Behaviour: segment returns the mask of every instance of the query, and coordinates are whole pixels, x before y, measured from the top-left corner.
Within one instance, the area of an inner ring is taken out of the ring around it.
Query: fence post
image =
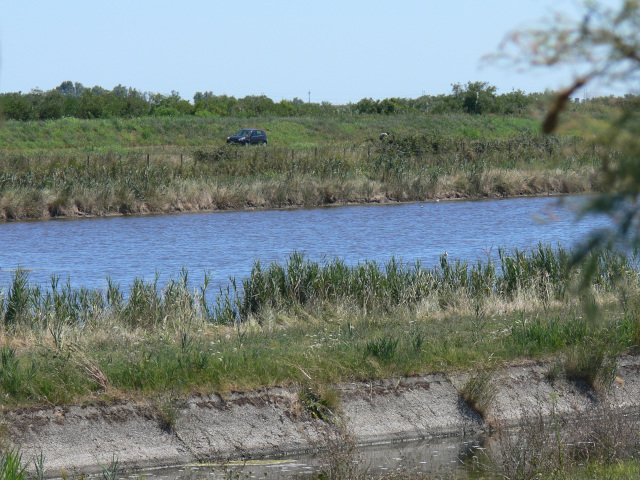
[[[367,156],[370,157],[370,152],[371,148],[372,147],[368,146],[368,150],[366,151],[368,151]]]
[[[87,155],[87,167],[91,166],[90,165],[90,157],[91,156]]]
[[[292,161],[294,161],[295,157],[295,152],[292,148],[291,157]]]
[[[183,155],[181,152],[180,159],[180,168],[182,168],[183,164]]]
[[[148,152],[147,157],[147,166],[149,169],[150,163],[150,155]]]
[[[317,147],[315,147],[314,152],[314,159],[318,158],[317,157]]]

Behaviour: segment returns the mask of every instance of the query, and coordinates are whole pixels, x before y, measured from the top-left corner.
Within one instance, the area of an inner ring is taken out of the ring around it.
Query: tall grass
[[[570,269],[567,259],[571,252],[540,245],[528,252],[502,251],[499,264],[452,262],[444,256],[438,266],[430,269],[393,259],[383,264],[367,261],[351,266],[338,259],[317,262],[295,252],[285,263],[256,264],[247,278],[235,280],[216,294],[203,285],[191,288],[186,270],[164,285],[135,279],[126,291],[109,281],[106,290],[75,289],[53,277],[48,288],[29,284],[27,272],[17,271],[12,282],[0,292],[0,391],[7,404],[48,402],[56,404],[103,396],[137,395],[155,398],[156,404],[166,404],[167,391],[173,396],[188,392],[254,388],[291,382],[330,382],[455,369],[522,357],[554,356],[567,359],[562,368],[566,375],[604,389],[611,376],[610,361],[619,352],[638,347],[640,292],[634,258],[599,252],[596,263],[600,265],[590,287],[601,310],[597,321],[587,316],[575,296],[568,293],[583,278],[579,269]],[[598,358],[592,358],[594,339],[606,347]],[[518,269],[508,270],[517,261]]]
[[[277,153],[268,148],[243,154],[256,157],[207,162],[195,162],[187,156],[181,166],[180,159],[154,160],[148,165],[146,159],[136,159],[135,155],[95,157],[90,163],[74,161],[48,166],[35,166],[23,173],[12,167],[0,172],[0,219],[50,218],[62,216],[161,213],[177,211],[260,208],[307,207],[335,204],[408,201],[426,201],[437,198],[475,198],[549,193],[560,194],[593,192],[598,189],[592,165],[578,165],[565,168],[499,167],[482,158],[478,163],[466,163],[455,156],[441,161],[421,160],[416,162],[400,158],[374,160],[365,153],[339,151],[332,155],[314,157],[314,152],[294,152],[295,160],[291,160],[292,151]]]
[[[18,449],[3,449],[0,453],[0,478],[4,480],[22,480],[28,478],[26,470],[26,466],[22,464],[22,458]]]
[[[159,287],[157,277],[150,282],[134,278],[127,299],[118,285],[107,279],[108,290],[73,289],[68,282],[61,287],[59,277],[52,276],[48,289],[30,285],[27,272],[19,268],[13,275],[11,284],[1,299],[3,324],[8,328],[21,324],[46,325],[55,318],[64,318],[70,325],[92,325],[106,312],[128,327],[154,329],[179,312],[182,317],[221,324],[236,324],[265,309],[284,309],[318,302],[347,300],[366,310],[388,310],[394,307],[414,306],[434,295],[445,298],[453,292],[472,298],[485,296],[509,299],[523,290],[541,298],[563,299],[573,280],[580,278],[580,270],[571,264],[572,253],[561,247],[539,244],[529,251],[500,249],[498,266],[491,259],[471,265],[463,261],[450,261],[446,255],[441,256],[439,266],[431,269],[424,268],[420,262],[406,263],[394,258],[381,265],[374,261],[364,261],[352,266],[339,259],[315,261],[295,251],[284,263],[272,263],[266,267],[256,261],[248,278],[231,280],[227,288],[222,290],[210,308],[207,298],[208,277],[199,290],[190,290],[187,269],[183,270],[177,279],[171,278],[163,288]],[[636,278],[636,258],[619,252],[605,250],[592,253],[588,263],[595,265],[591,278],[594,287],[610,291],[622,276]]]
[[[499,196],[524,194],[589,192],[599,188],[593,173],[598,164],[598,154],[588,142],[572,137],[539,137],[524,120],[482,119],[467,117],[420,118],[411,116],[388,119],[399,130],[385,141],[378,140],[379,129],[389,130],[379,119],[355,118],[346,123],[327,119],[262,119],[274,129],[267,148],[229,148],[224,142],[226,128],[232,131],[230,120],[208,121],[193,118],[74,121],[32,123],[6,122],[0,136],[14,134],[6,144],[11,147],[0,152],[0,219],[43,218],[57,216],[122,214],[207,209],[269,208],[377,201],[422,201],[434,198]],[[67,146],[56,147],[54,132],[65,131],[78,137]],[[476,139],[464,135],[471,129],[479,133]],[[33,130],[35,145],[24,141]],[[290,138],[288,131],[298,132]]]
[[[484,298],[507,301],[524,292],[544,300],[564,300],[574,281],[581,279],[581,271],[571,263],[572,252],[561,247],[539,244],[529,251],[500,249],[497,266],[491,259],[471,265],[463,261],[450,261],[446,255],[441,256],[439,266],[429,269],[422,266],[420,262],[406,263],[394,258],[383,264],[371,260],[348,265],[341,259],[315,261],[297,252],[292,253],[284,263],[275,262],[265,267],[259,262],[255,263],[248,277],[239,280],[232,278],[227,287],[219,292],[212,303],[208,289],[209,279],[198,289],[190,290],[187,270],[183,269],[177,279],[171,278],[165,286],[159,287],[157,277],[149,282],[135,278],[128,289],[128,296],[108,278],[106,291],[71,287],[69,282],[61,286],[58,277],[52,276],[48,288],[30,285],[27,272],[19,268],[13,275],[11,284],[4,295],[0,289],[1,317],[6,330],[23,326],[31,328],[50,328],[61,321],[72,326],[97,326],[107,316],[127,328],[153,330],[163,326],[179,315],[185,323],[235,325],[265,311],[284,310],[325,302],[350,302],[365,311],[389,311],[398,307],[415,307],[427,300],[438,297],[440,306],[450,305],[454,296],[471,299]],[[637,279],[636,258],[619,252],[604,250],[592,253],[588,263],[595,265],[591,278],[594,288],[604,291],[611,291],[622,277]],[[530,332],[537,327],[533,324],[528,327]]]
[[[298,253],[293,253],[284,264],[274,263],[265,268],[257,261],[249,276],[240,283],[232,282],[230,289],[219,296],[215,318],[226,323],[245,320],[264,309],[285,308],[326,301],[348,300],[367,310],[374,309],[388,310],[395,307],[414,306],[431,297],[437,296],[443,305],[453,301],[453,297],[476,298],[484,297],[509,299],[519,292],[529,291],[541,299],[564,299],[573,280],[580,276],[571,263],[571,253],[563,248],[539,244],[529,252],[516,249],[499,251],[500,264],[496,266],[491,260],[470,265],[466,262],[448,260],[447,256],[441,256],[439,268],[425,269],[419,262],[408,264],[393,258],[383,265],[373,261],[366,261],[350,267],[338,258],[322,263],[311,260]],[[593,283],[604,290],[613,288],[622,271],[633,272],[635,259],[606,250],[592,255],[596,257]]]

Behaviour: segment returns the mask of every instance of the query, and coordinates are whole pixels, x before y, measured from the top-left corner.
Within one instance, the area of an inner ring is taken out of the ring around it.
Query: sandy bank
[[[317,446],[327,429],[339,428],[348,432],[355,441],[362,444],[465,434],[481,430],[489,423],[496,420],[516,421],[524,415],[551,410],[551,392],[555,392],[557,413],[564,415],[589,411],[603,402],[630,412],[640,412],[640,357],[626,356],[619,360],[618,377],[610,393],[603,396],[582,385],[565,381],[550,381],[547,376],[548,365],[533,362],[505,368],[495,373],[495,396],[483,419],[464,402],[458,391],[469,375],[446,376],[439,374],[344,384],[336,387],[340,397],[338,419],[331,425],[312,416],[300,402],[299,390],[295,388],[274,388],[263,391],[192,397],[175,406],[173,428],[167,428],[157,408],[134,404],[71,406],[7,412],[4,419],[10,440],[20,447],[25,461],[42,451],[47,474],[59,476],[61,468],[73,475],[100,471],[100,464],[108,465],[115,454],[123,467],[130,468],[168,465],[224,459],[282,455],[309,450]]]

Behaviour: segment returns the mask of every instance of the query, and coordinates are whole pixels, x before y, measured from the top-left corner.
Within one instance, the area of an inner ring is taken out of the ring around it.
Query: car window
[[[262,136],[266,136],[265,132],[260,130],[245,129],[241,129],[233,135],[238,136],[256,136],[260,135]]]

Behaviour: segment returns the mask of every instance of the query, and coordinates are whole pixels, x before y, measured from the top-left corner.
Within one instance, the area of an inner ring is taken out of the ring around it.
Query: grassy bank
[[[595,396],[606,393],[615,379],[617,355],[637,351],[640,341],[640,286],[636,258],[607,251],[592,254],[586,261],[591,274],[588,288],[577,289],[585,277],[581,268],[571,268],[572,252],[541,244],[530,251],[500,251],[499,261],[469,265],[442,257],[437,268],[429,269],[392,260],[382,266],[368,261],[351,267],[338,260],[315,262],[294,252],[285,263],[256,264],[248,278],[233,280],[215,295],[208,294],[208,282],[190,289],[186,270],[162,288],[156,282],[133,281],[126,293],[111,281],[105,290],[74,289],[53,277],[48,289],[30,284],[27,271],[16,271],[11,284],[0,288],[0,390],[4,410],[24,407],[136,400],[151,406],[169,430],[176,420],[178,402],[191,395],[253,390],[276,385],[300,385],[300,404],[318,415],[341,404],[333,383],[435,372],[476,371],[461,389],[462,397],[481,411],[491,399],[481,385],[484,374],[504,364],[524,359],[550,360],[547,376],[578,381]],[[638,447],[636,426],[619,412],[603,410],[601,423],[575,417],[575,424],[561,426],[534,412],[520,424],[521,435],[495,424],[498,432],[489,439],[500,447],[480,455],[473,471],[489,478],[591,478],[595,473],[630,479],[638,466],[614,463],[634,455]],[[0,434],[0,467],[16,478],[26,478],[18,451],[4,448]],[[335,452],[331,463],[351,460]]]
[[[50,218],[59,216],[96,215],[228,209],[301,207],[368,202],[426,201],[437,198],[473,198],[522,195],[584,193],[600,189],[596,174],[600,153],[587,140],[572,136],[544,137],[537,135],[533,118],[452,116],[414,116],[287,119],[265,118],[254,120],[268,131],[270,144],[265,148],[228,148],[224,142],[227,135],[248,122],[236,119],[160,118],[97,120],[64,119],[50,122],[6,122],[0,130],[0,140],[7,149],[0,152],[0,219]],[[378,138],[380,130],[392,133],[383,142]]]
[[[369,262],[350,267],[337,260],[319,264],[294,254],[286,264],[256,265],[250,277],[233,282],[210,301],[206,283],[194,291],[187,287],[187,271],[161,289],[153,282],[134,281],[127,296],[112,283],[106,291],[70,288],[53,280],[49,289],[30,285],[26,272],[16,271],[12,284],[1,292],[2,331],[0,389],[5,406],[70,403],[117,398],[172,398],[197,392],[243,390],[300,382],[321,386],[345,380],[466,369],[524,358],[559,357],[558,372],[586,380],[596,388],[607,388],[611,381],[611,358],[638,345],[640,338],[638,274],[630,260],[607,252],[594,259],[596,268],[588,302],[579,302],[571,292],[581,273],[568,269],[569,252],[541,246],[530,252],[502,252],[501,265],[452,263],[443,257],[439,268],[429,269],[392,261],[385,266]],[[597,319],[583,305],[599,306]]]
[[[22,122],[18,121],[4,121],[0,130],[0,143],[7,152],[22,152],[31,153],[48,150],[63,150],[70,154],[96,153],[129,148],[164,146],[169,147],[203,147],[224,144],[227,136],[244,127],[253,126],[266,130],[269,135],[269,141],[273,146],[291,148],[318,147],[330,144],[351,146],[378,139],[380,132],[412,134],[432,133],[448,137],[493,139],[526,135],[535,135],[540,132],[539,121],[533,118],[505,116],[473,116],[460,114],[438,115],[433,116],[409,114],[388,116],[372,115],[337,115],[333,117],[261,117],[249,118],[229,117],[209,118],[187,117],[146,117],[127,119],[121,118],[86,120],[67,118],[58,120]]]

